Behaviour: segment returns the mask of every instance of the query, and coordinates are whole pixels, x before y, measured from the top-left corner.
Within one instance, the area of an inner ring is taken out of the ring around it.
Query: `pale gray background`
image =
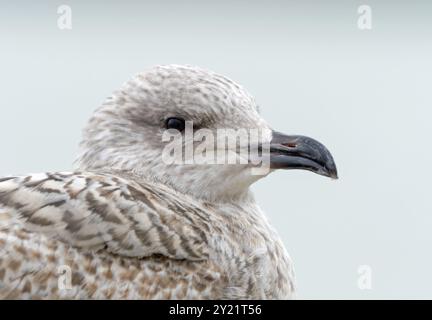
[[[278,130],[312,136],[324,142],[333,153],[340,173],[340,181],[334,181],[306,172],[277,172],[254,186],[259,201],[280,233],[295,263],[299,298],[432,298],[432,261],[430,247],[432,240],[431,164],[432,78],[432,1],[260,1],[219,1],[180,1],[147,3],[143,1],[67,1],[15,1],[12,5],[2,0],[0,10],[0,120],[0,175],[70,169],[76,153],[82,127],[92,111],[115,89],[134,74],[152,65],[171,63],[199,65],[228,76],[245,86],[256,98],[266,119]],[[357,27],[357,7],[362,4],[371,4],[373,12],[373,30],[361,32]],[[61,32],[57,27],[57,6],[61,4],[71,5],[73,12],[73,30]],[[364,264],[372,266],[372,290],[360,290],[357,286],[357,267]]]

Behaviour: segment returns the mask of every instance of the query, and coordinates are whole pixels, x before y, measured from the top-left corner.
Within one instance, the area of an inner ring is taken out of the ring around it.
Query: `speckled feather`
[[[68,173],[50,173],[0,178],[0,298],[155,299],[280,299],[292,297],[294,291],[292,266],[282,242],[257,205],[248,187],[257,178],[246,175],[246,167],[166,166],[160,163],[160,125],[154,125],[167,111],[167,105],[172,107],[171,115],[181,104],[181,112],[206,120],[206,127],[235,127],[237,117],[250,127],[267,127],[266,123],[259,116],[252,98],[239,86],[228,79],[197,68],[177,66],[157,67],[134,78],[97,110],[85,130],[78,165],[79,171]],[[59,269],[66,266],[71,270],[71,288],[61,288]],[[160,79],[170,79],[163,86]],[[194,91],[192,98],[186,93]]]

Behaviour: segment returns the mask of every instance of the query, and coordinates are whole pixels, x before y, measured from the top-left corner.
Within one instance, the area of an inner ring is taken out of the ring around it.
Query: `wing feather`
[[[109,252],[128,257],[146,257],[157,254],[173,259],[204,260],[208,257],[207,237],[209,226],[203,213],[192,205],[186,206],[176,194],[164,187],[146,186],[122,178],[107,174],[97,174],[96,173],[49,173],[0,179],[0,210],[8,212],[9,218],[0,220],[0,230],[15,224],[21,226],[29,231],[42,233],[52,239],[56,239],[75,247],[93,251],[105,249]]]
[[[133,299],[206,299],[224,296],[227,279],[225,273],[209,256],[208,243],[211,232],[209,221],[204,211],[191,200],[187,201],[166,187],[155,185],[143,185],[111,174],[81,173],[48,173],[0,179],[0,299],[28,298]]]

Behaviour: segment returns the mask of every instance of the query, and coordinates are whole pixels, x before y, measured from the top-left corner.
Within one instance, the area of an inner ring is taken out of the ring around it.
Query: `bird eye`
[[[180,118],[168,118],[166,121],[166,128],[169,129],[175,129],[179,131],[183,131],[185,128],[185,120]]]

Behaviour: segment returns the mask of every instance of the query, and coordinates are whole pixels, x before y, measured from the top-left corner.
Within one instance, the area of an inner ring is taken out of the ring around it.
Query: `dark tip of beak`
[[[294,135],[285,135],[279,132],[273,131],[273,135],[270,147],[270,166],[274,169],[299,169],[308,170],[321,175],[329,177],[333,179],[338,179],[337,168],[332,156],[328,149],[321,143],[309,137]]]

